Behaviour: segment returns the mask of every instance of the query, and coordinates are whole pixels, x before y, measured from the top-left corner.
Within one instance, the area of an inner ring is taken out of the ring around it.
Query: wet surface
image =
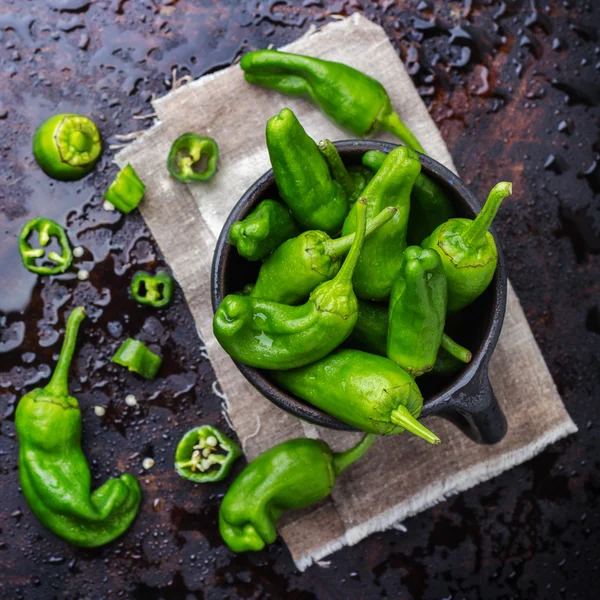
[[[186,0],[44,0],[28,2],[4,0],[0,8],[0,379],[0,566],[0,596],[8,598],[363,598],[594,598],[600,577],[599,374],[600,149],[599,126],[600,8],[595,2],[435,2],[409,2],[341,0],[191,2]],[[167,266],[137,211],[126,217],[102,209],[102,193],[116,172],[107,149],[93,173],[77,183],[53,182],[36,167],[30,151],[35,126],[59,110],[87,114],[98,123],[107,148],[118,135],[145,128],[150,121],[132,118],[151,112],[150,97],[168,92],[173,67],[196,78],[228,65],[248,49],[284,44],[336,14],[358,12],[381,24],[398,50],[451,149],[462,176],[482,198],[497,180],[512,179],[516,194],[504,203],[497,222],[510,276],[556,383],[581,432],[556,444],[531,461],[405,522],[407,530],[377,534],[330,557],[329,564],[298,575],[282,542],[259,554],[235,556],[221,543],[216,526],[219,502],[228,483],[197,487],[180,479],[171,467],[176,442],[187,429],[207,421],[227,430],[214,377],[178,288],[171,308],[158,310],[136,306],[126,293],[134,272]],[[46,382],[57,357],[66,313],[81,303],[89,310],[71,378],[71,391],[82,407],[85,447],[96,485],[124,470],[139,475],[144,494],[141,513],[128,533],[116,543],[97,550],[73,549],[44,530],[30,512],[19,490],[14,415],[17,400],[27,391]],[[72,245],[85,248],[67,275],[40,278],[21,267],[16,241],[23,223],[41,214],[66,226]],[[135,336],[163,354],[164,366],[155,382],[143,381],[108,361],[121,340]],[[88,282],[76,279],[79,268],[91,272]],[[156,465],[144,472],[141,461],[152,456]],[[135,394],[138,406],[125,405],[126,394]],[[107,408],[103,418],[95,415],[94,406]]]

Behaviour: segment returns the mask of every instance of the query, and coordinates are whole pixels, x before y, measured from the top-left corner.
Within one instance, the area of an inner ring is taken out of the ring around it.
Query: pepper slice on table
[[[19,236],[19,248],[24,266],[32,272],[43,275],[59,274],[65,272],[71,264],[73,255],[65,230],[57,222],[41,217],[37,217],[25,224]],[[52,238],[56,238],[61,246],[61,254],[53,251],[48,252],[47,259],[55,265],[49,266],[43,262],[38,264],[39,260],[45,257],[45,248],[50,242]],[[34,248],[29,239],[33,231],[38,233],[40,248]]]
[[[328,166],[313,139],[309,137],[292,111],[286,108],[269,120],[266,127],[266,141],[275,180],[282,199],[287,204],[296,220],[306,229],[316,229],[324,231],[331,235],[338,234],[348,211],[348,198],[341,185],[332,179]]]
[[[203,425],[187,432],[180,441],[177,447],[175,455],[175,469],[182,478],[198,483],[215,482],[223,480],[230,472],[234,462],[242,455],[242,451],[238,444],[231,440],[215,427],[208,425]]]
[[[170,274],[164,271],[160,271],[153,275],[146,272],[142,271],[135,274],[131,286],[131,290],[132,298],[141,304],[159,308],[166,306],[172,301],[174,282]]]
[[[364,455],[373,443],[376,436],[366,434],[358,444],[344,452],[334,453],[326,443],[318,439],[300,438],[286,441],[263,452],[242,471],[229,488],[222,502],[219,512],[219,530],[224,541],[234,552],[257,551],[274,542],[277,536],[276,523],[285,511],[299,509],[311,505],[329,496],[340,473]]]
[[[79,179],[90,172],[100,155],[102,147],[100,134],[95,124],[86,117],[74,114],[59,114],[50,118],[37,128],[33,140],[33,154],[40,167],[52,178],[66,181]]]
[[[367,217],[371,219],[385,208],[392,205],[397,211],[393,218],[370,236],[366,241],[355,271],[353,282],[356,295],[362,298],[373,300],[385,300],[389,295],[393,284],[399,272],[403,251],[406,246],[406,232],[410,207],[410,196],[412,188],[421,168],[417,153],[404,147],[397,147],[388,154],[383,164],[362,192],[367,201]],[[351,234],[355,229],[356,217],[356,203],[346,219],[342,231],[343,235]]]
[[[212,138],[207,136],[201,136],[192,132],[188,132],[177,138],[173,144],[169,153],[167,164],[168,172],[177,180],[183,182],[205,181],[211,179],[216,172],[219,153],[218,143]]]
[[[132,166],[129,164],[119,172],[105,193],[103,197],[120,211],[126,214],[137,208],[145,192],[145,184],[140,180]]]
[[[345,349],[335,351],[322,359],[302,367],[290,370],[269,372],[270,379],[287,391],[344,422],[366,432],[381,435],[400,434],[405,429],[431,443],[440,443],[439,438],[417,420],[422,410],[423,398],[417,385],[410,375],[390,359],[356,350]]]
[[[475,219],[453,218],[436,228],[423,242],[422,247],[435,249],[441,257],[448,284],[448,312],[456,312],[474,302],[485,290],[492,281],[497,265],[498,254],[493,235],[488,231],[502,201],[512,193],[512,184],[508,182],[500,182],[492,189],[484,206]]]
[[[323,231],[307,231],[283,243],[265,260],[260,269],[258,277],[249,296],[286,304],[296,304],[304,300],[320,284],[334,277],[340,269],[343,257],[348,253],[355,239],[355,233],[333,240]],[[368,223],[366,234],[367,237],[390,220],[396,212],[396,208],[388,207]]]
[[[409,147],[424,154],[422,146],[414,135],[393,110],[390,99],[385,89],[379,82],[365,74],[345,64],[273,50],[260,50],[249,53],[242,57],[240,64],[247,82],[276,90],[287,95],[304,97],[311,100],[336,123],[359,136],[368,135],[382,129],[390,132],[397,136]]]
[[[152,352],[140,341],[128,337],[121,345],[110,361],[122,366],[127,367],[129,371],[134,372],[148,379],[154,379],[162,363],[162,359],[157,355]]]
[[[230,243],[236,247],[240,256],[250,261],[257,261],[263,259],[284,242],[299,234],[299,229],[288,207],[274,200],[266,199],[261,202],[244,220],[233,223],[230,229],[229,235]]]
[[[322,283],[312,291],[306,304],[293,306],[241,295],[229,295],[222,301],[215,314],[213,328],[217,340],[233,359],[253,367],[273,369],[288,369],[307,364],[326,355],[343,342],[352,331],[357,317],[357,300],[352,287],[352,275],[364,243],[366,228],[366,204],[362,198],[358,202],[358,230],[351,249],[339,272],[332,280]]]
[[[68,393],[68,372],[75,348],[78,329],[86,314],[82,306],[73,310],[68,319],[62,351],[50,382],[42,389],[36,388],[21,399],[16,411],[15,424],[19,442],[19,475],[23,493],[32,511],[41,522],[56,535],[77,546],[96,547],[110,542],[125,532],[137,514],[141,498],[140,487],[135,478],[127,473],[110,480],[91,493],[92,478],[89,467],[81,448],[81,413],[77,400]]]

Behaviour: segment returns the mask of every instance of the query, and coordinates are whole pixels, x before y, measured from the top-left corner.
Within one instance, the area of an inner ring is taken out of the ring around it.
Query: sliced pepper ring
[[[175,469],[182,478],[199,483],[220,481],[228,475],[234,462],[243,454],[239,445],[219,431],[216,427],[209,425],[203,425],[187,432],[180,441],[177,447],[175,455]]]
[[[189,132],[177,138],[173,144],[169,153],[167,164],[168,171],[174,178],[182,182],[205,181],[213,177],[216,171],[219,152],[218,144],[213,138],[206,136],[201,136],[195,133]]]
[[[29,270],[37,274],[46,275],[56,274],[65,272],[71,264],[73,255],[67,235],[63,227],[54,221],[43,217],[37,217],[25,224],[19,236],[19,248],[24,266]],[[45,256],[45,248],[50,242],[52,237],[57,238],[62,250],[61,255],[53,251],[48,253],[47,258],[55,263],[55,267],[37,265],[36,260]],[[34,248],[28,239],[33,230],[38,232],[40,248]]]
[[[166,306],[171,302],[173,294],[173,279],[170,274],[164,271],[160,271],[153,275],[146,272],[142,271],[135,274],[131,286],[131,293],[133,299],[141,304],[158,308]]]

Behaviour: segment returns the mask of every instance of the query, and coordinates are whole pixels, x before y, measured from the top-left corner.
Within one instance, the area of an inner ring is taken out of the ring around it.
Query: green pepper
[[[288,440],[269,449],[261,454],[244,469],[229,488],[222,502],[219,512],[219,530],[224,541],[234,552],[257,551],[274,542],[277,536],[276,523],[285,511],[299,509],[313,504],[329,496],[340,473],[365,454],[376,438],[372,435],[365,435],[358,444],[344,452],[334,453],[325,442],[317,439],[303,438]]]
[[[24,266],[29,270],[37,274],[46,275],[56,274],[65,272],[71,264],[73,256],[70,244],[65,231],[58,223],[47,218],[37,217],[25,224],[19,236],[19,248]],[[38,265],[38,259],[45,258],[45,248],[50,242],[53,237],[57,239],[61,247],[61,255],[53,251],[49,252],[47,257],[55,266],[49,266],[43,261]],[[33,248],[29,238],[33,231],[38,233],[40,248]]]
[[[290,306],[262,299],[239,295],[229,295],[222,301],[215,314],[213,327],[216,338],[233,359],[253,367],[275,369],[288,369],[307,364],[326,355],[343,342],[352,331],[357,317],[357,300],[352,287],[352,275],[364,242],[366,227],[366,203],[361,199],[357,203],[358,232],[348,256],[336,276],[316,287],[305,304],[298,306]]]
[[[240,446],[226,436],[215,427],[208,425],[203,425],[187,432],[182,438],[178,444],[175,455],[175,469],[182,478],[198,483],[215,482],[223,480],[230,472],[234,462],[243,454]]]
[[[213,138],[206,136],[201,136],[195,133],[189,132],[177,138],[171,148],[167,162],[167,168],[172,177],[182,182],[206,181],[212,178],[216,171],[219,152],[218,144]]]
[[[142,271],[135,274],[131,286],[131,290],[132,298],[140,304],[147,305],[157,308],[164,307],[172,301],[174,282],[170,274],[164,271],[160,271],[153,275],[146,272]]]
[[[266,129],[267,146],[275,180],[281,196],[292,212],[296,220],[306,229],[316,229],[324,231],[331,235],[338,234],[348,211],[348,198],[340,185],[332,179],[328,166],[314,141],[309,137],[292,111],[286,108],[268,121]]]
[[[122,366],[127,367],[129,371],[134,372],[148,379],[154,379],[162,363],[162,359],[151,351],[141,342],[128,337],[121,345],[115,354],[111,359],[111,361]]]
[[[249,296],[286,304],[296,304],[306,299],[317,286],[335,276],[341,267],[342,259],[349,251],[354,241],[355,233],[333,240],[323,231],[307,231],[285,242],[272,253],[261,266],[257,280]],[[367,237],[391,219],[397,210],[393,206],[385,209],[370,222],[366,232]]]
[[[144,195],[145,189],[144,183],[140,180],[132,166],[129,163],[124,169],[120,170],[116,177],[110,185],[103,197],[120,211],[127,214],[136,208],[139,204]]]
[[[439,438],[416,420],[422,411],[423,400],[420,390],[411,376],[390,359],[352,349],[336,350],[322,359],[302,367],[284,371],[270,371],[269,376],[275,383],[294,395],[344,422],[366,432],[381,435],[400,434],[405,429],[431,443],[440,443]]]
[[[263,259],[284,242],[298,234],[299,229],[289,209],[277,201],[269,199],[262,201],[244,220],[233,223],[230,229],[229,235],[230,243],[237,247],[238,254],[249,261],[257,261]]]
[[[421,169],[418,154],[404,147],[397,147],[389,153],[381,167],[363,191],[363,196],[367,199],[368,207],[367,217],[371,219],[389,205],[397,208],[397,212],[391,220],[371,235],[367,240],[355,271],[353,282],[356,295],[362,298],[373,300],[385,300],[389,295],[393,284],[399,272],[403,251],[406,246],[406,230],[410,207],[410,196],[413,185]],[[356,205],[354,205],[344,223],[342,234],[346,235],[355,231],[356,213]]]
[[[67,181],[79,179],[91,171],[98,159],[102,148],[100,134],[95,124],[86,117],[74,114],[59,114],[48,119],[36,130],[33,140],[33,153],[37,162],[47,175],[55,179]]]
[[[448,283],[448,312],[456,312],[474,302],[485,290],[493,279],[497,263],[498,254],[494,238],[488,231],[502,201],[512,193],[512,184],[508,182],[500,182],[492,189],[484,206],[475,220],[460,218],[451,219],[438,227],[422,243],[422,247],[435,249],[441,257]]]
[[[91,472],[81,448],[81,413],[77,400],[68,393],[68,372],[75,348],[78,329],[86,314],[82,306],[73,310],[68,319],[63,346],[51,380],[43,389],[37,388],[25,395],[19,403],[16,411],[15,424],[19,442],[19,475],[23,493],[32,511],[41,522],[56,535],[77,546],[96,547],[110,542],[125,532],[137,514],[141,498],[139,484],[133,476],[126,474],[108,481],[91,493]]]
[[[424,153],[422,146],[414,135],[400,119],[397,113],[393,111],[390,99],[385,89],[379,82],[365,74],[347,65],[296,54],[286,53],[273,50],[261,50],[249,53],[242,57],[240,64],[247,82],[276,90],[287,95],[304,97],[311,100],[337,124],[359,136],[369,135],[381,129],[388,131],[399,137],[407,146],[417,151]]]
[[[415,181],[411,194],[411,204],[407,230],[407,242],[411,245],[417,245],[437,227],[449,219],[455,217],[455,211],[448,197],[441,187],[430,178],[421,172]],[[386,157],[386,152],[373,150],[365,153],[362,159],[363,164],[375,171],[379,169]]]

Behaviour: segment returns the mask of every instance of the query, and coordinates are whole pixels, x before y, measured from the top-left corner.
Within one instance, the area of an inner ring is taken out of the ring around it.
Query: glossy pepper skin
[[[420,173],[415,181],[411,194],[411,206],[407,229],[407,242],[411,245],[419,245],[425,237],[432,233],[435,228],[449,219],[455,217],[455,211],[448,197],[440,186],[423,173]],[[376,171],[380,168],[387,154],[382,151],[373,150],[365,153],[362,159],[364,165]]]
[[[451,219],[438,227],[423,241],[422,247],[435,249],[441,257],[448,283],[448,312],[456,312],[474,302],[485,290],[493,279],[497,263],[498,254],[494,238],[488,230],[502,201],[512,193],[512,184],[508,182],[500,182],[492,189],[484,206],[475,220],[460,218]]]
[[[144,271],[140,271],[134,275],[131,286],[131,294],[133,299],[140,304],[159,308],[167,306],[171,302],[173,295],[174,281],[170,274],[165,271],[158,271],[155,275]]]
[[[340,270],[334,278],[316,287],[305,304],[298,306],[293,306],[241,295],[230,295],[224,298],[214,315],[213,328],[216,337],[220,344],[235,360],[252,367],[274,369],[289,369],[307,364],[326,355],[343,342],[352,331],[357,317],[357,300],[352,287],[352,275],[364,242],[366,228],[365,203],[359,199],[358,222],[358,231],[351,249]]]
[[[366,242],[355,271],[353,282],[356,295],[364,299],[377,300],[385,300],[389,295],[400,268],[402,253],[406,245],[406,233],[410,207],[410,196],[413,185],[421,169],[420,163],[416,153],[404,147],[397,147],[389,153],[381,167],[362,192],[367,201],[367,216],[370,220],[388,206],[396,207],[397,211],[393,218],[370,236]],[[354,205],[344,223],[342,234],[346,235],[354,231],[356,220],[356,205]]]
[[[250,261],[257,261],[266,258],[270,253],[287,240],[299,234],[299,229],[288,207],[275,200],[267,199],[261,202],[244,220],[235,222],[230,229],[229,235],[230,243],[236,247],[240,256]]]
[[[234,463],[242,454],[240,446],[222,433],[219,429],[210,425],[203,425],[187,432],[180,441],[176,449],[174,464],[176,472],[183,478],[198,483],[206,483],[220,481],[227,477]]]
[[[68,394],[68,371],[73,356],[79,325],[85,317],[84,309],[80,307],[73,310],[68,319],[63,347],[52,378],[46,387],[34,389],[22,398],[17,408],[15,422],[19,443],[19,473],[22,490],[32,511],[45,526],[58,536],[75,545],[85,547],[96,547],[110,542],[124,533],[136,516],[141,498],[139,484],[133,476],[126,474],[106,482],[92,493],[90,469],[80,446],[81,432],[81,414],[77,400]]]
[[[318,285],[333,278],[338,272],[342,264],[342,259],[349,251],[354,241],[355,233],[333,240],[323,231],[307,231],[283,243],[267,258],[261,267],[257,280],[249,296],[281,303],[293,305],[305,300]],[[369,222],[366,233],[367,237],[391,219],[397,210],[389,206]]]
[[[286,108],[268,121],[266,128],[266,141],[276,183],[282,198],[291,210],[294,217],[304,228],[321,230],[333,235],[340,231],[349,207],[348,198],[340,184],[333,180],[326,162],[314,141],[309,137],[292,111]]]
[[[274,542],[277,536],[276,523],[285,511],[304,508],[329,496],[340,473],[366,453],[376,437],[372,435],[366,435],[357,445],[344,452],[335,453],[321,440],[305,438],[293,439],[274,446],[261,454],[244,469],[229,488],[222,502],[219,513],[219,529],[223,539],[233,552],[257,551]]]
[[[132,166],[129,163],[125,168],[119,171],[119,172],[105,193],[103,197],[120,211],[126,214],[137,208],[145,193],[145,185],[140,179]]]
[[[271,371],[268,376],[284,389],[305,401],[346,423],[366,432],[382,435],[400,434],[406,429],[429,442],[436,444],[440,442],[438,437],[416,420],[422,411],[423,398],[417,385],[409,374],[388,358],[350,349],[343,349],[334,352],[318,361],[300,368],[284,371]]]
[[[37,217],[25,224],[19,236],[19,248],[24,266],[29,270],[37,274],[46,275],[58,274],[66,271],[71,264],[73,256],[70,244],[64,228],[54,221],[41,217]],[[61,247],[61,253],[50,251],[47,256],[44,249],[50,242],[53,237],[57,239]],[[38,233],[39,247],[33,248],[30,238],[34,231]],[[38,259],[45,258],[55,265],[38,264]]]
[[[213,138],[206,136],[201,136],[191,131],[178,137],[172,145],[167,161],[167,168],[172,177],[182,182],[206,181],[212,178],[216,172],[219,153],[218,143]]]
[[[402,264],[399,275],[392,288],[390,300],[387,345],[387,356],[408,372],[411,376],[416,377],[431,370],[434,365],[444,330],[447,304],[447,283],[440,257],[434,250],[421,248],[417,246],[410,246],[404,251]]]
[[[148,347],[140,341],[128,337],[121,345],[110,361],[125,367],[130,371],[140,375],[147,379],[154,379],[162,363],[162,359],[157,355],[150,351]]]
[[[86,117],[74,114],[59,114],[50,118],[37,128],[33,140],[33,153],[37,162],[47,175],[55,179],[67,181],[79,179],[89,173],[99,158],[102,148],[100,134],[95,124]]]
[[[420,152],[425,152],[418,140],[393,110],[390,99],[385,89],[379,82],[365,74],[347,65],[296,54],[286,53],[273,50],[259,50],[245,55],[239,64],[244,71],[246,81],[276,90],[287,95],[304,97],[311,100],[337,124],[359,136],[368,135],[382,129],[390,132],[397,136],[409,147]]]

